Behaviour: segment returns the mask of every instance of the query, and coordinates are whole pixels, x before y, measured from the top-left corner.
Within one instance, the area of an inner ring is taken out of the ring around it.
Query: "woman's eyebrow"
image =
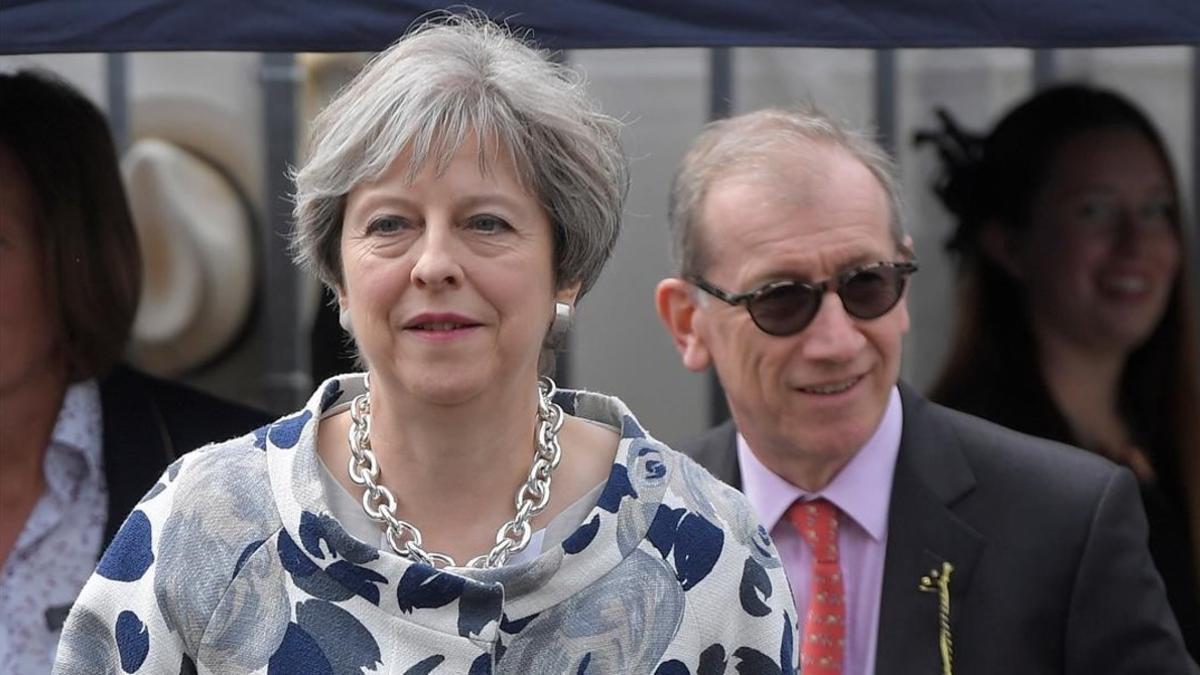
[[[371,211],[383,207],[395,207],[409,209],[416,209],[416,202],[403,196],[387,190],[375,188],[367,188],[364,194],[352,203],[347,202],[347,213],[354,212]]]
[[[476,208],[482,206],[497,204],[506,208],[520,211],[523,207],[523,201],[504,191],[491,191],[487,192],[475,193],[466,195],[457,200],[457,205],[461,208]]]

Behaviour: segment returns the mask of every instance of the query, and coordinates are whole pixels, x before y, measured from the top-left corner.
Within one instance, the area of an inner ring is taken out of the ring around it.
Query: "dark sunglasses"
[[[879,262],[845,271],[830,279],[814,283],[795,280],[787,280],[772,282],[746,293],[733,294],[719,288],[698,277],[691,277],[689,281],[710,295],[732,305],[744,305],[758,328],[772,336],[786,336],[798,333],[808,326],[817,314],[826,291],[833,290],[839,296],[846,311],[853,317],[866,320],[878,318],[892,309],[902,297],[909,276],[919,270],[915,262]]]

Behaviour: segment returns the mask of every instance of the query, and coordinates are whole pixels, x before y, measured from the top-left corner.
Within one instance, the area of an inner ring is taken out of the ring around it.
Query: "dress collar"
[[[323,412],[347,403],[364,391],[362,374],[337,376],[323,383],[300,411],[258,432],[257,445],[267,453],[268,474],[283,526],[280,545],[281,560],[294,578],[322,575],[391,614],[404,617],[436,631],[486,640],[494,639],[497,630],[538,613],[570,597],[609,573],[645,539],[674,472],[679,468],[676,455],[647,434],[623,402],[613,397],[581,391],[559,390],[554,399],[566,413],[620,429],[621,437],[613,466],[595,507],[570,537],[528,562],[491,570],[435,570],[353,537],[332,517],[319,475],[320,467],[315,441]],[[424,611],[458,600],[458,612]],[[445,600],[427,597],[432,592],[443,592]]]
[[[50,439],[50,446],[59,448],[81,457],[89,475],[95,476],[100,475],[103,469],[103,443],[101,397],[98,384],[93,378],[68,385]]]

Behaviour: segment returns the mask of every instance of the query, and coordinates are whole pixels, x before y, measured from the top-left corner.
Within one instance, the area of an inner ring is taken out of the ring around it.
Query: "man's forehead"
[[[756,153],[749,153],[735,163],[717,169],[709,176],[701,211],[708,211],[717,200],[738,200],[738,209],[781,210],[816,208],[852,208],[856,205],[871,209],[882,207],[887,220],[889,207],[886,190],[869,168],[848,150],[826,142],[799,142],[794,141],[769,145]]]
[[[716,183],[707,196],[703,214],[704,240],[711,268],[732,265],[745,273],[762,274],[791,272],[785,276],[831,274],[852,266],[891,258],[896,252],[891,232],[886,195],[865,166],[859,171],[843,163],[820,172],[807,172],[807,178],[826,178],[821,186],[809,183],[793,190],[793,182],[780,181],[780,174],[739,173]]]
[[[789,140],[769,144],[755,152],[747,153],[728,165],[717,168],[709,178],[709,193],[721,187],[741,186],[747,189],[757,189],[781,204],[809,202],[830,179],[830,162],[835,159],[848,153],[826,143],[810,141]]]
[[[889,240],[881,240],[876,237],[843,237],[837,241],[819,242],[792,248],[786,247],[764,247],[747,251],[740,261],[730,259],[738,268],[739,280],[755,285],[781,279],[799,279],[814,281],[834,276],[847,270],[878,262],[892,260],[896,254]]]

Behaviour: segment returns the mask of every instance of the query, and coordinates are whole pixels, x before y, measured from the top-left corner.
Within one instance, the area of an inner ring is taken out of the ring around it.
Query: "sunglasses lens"
[[[789,283],[777,286],[761,294],[750,303],[748,308],[755,323],[764,331],[770,334],[780,336],[793,334],[803,329],[813,319],[820,299],[816,290],[809,286],[797,283]]]
[[[847,279],[838,291],[846,310],[852,315],[861,319],[873,319],[883,315],[893,308],[898,301],[903,291],[904,283],[904,274],[893,267],[881,267],[859,271]]]

